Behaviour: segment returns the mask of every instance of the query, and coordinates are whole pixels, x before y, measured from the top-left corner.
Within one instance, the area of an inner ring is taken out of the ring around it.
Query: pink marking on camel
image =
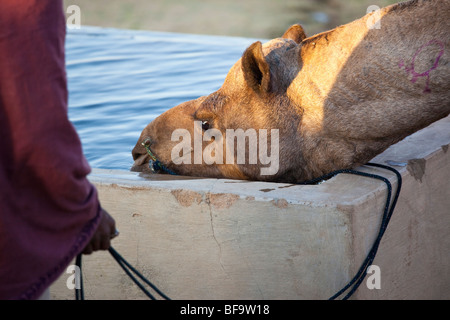
[[[437,40],[431,40],[431,41],[423,45],[418,49],[414,55],[410,65],[406,65],[402,59],[398,63],[399,69],[404,67],[406,72],[410,73],[412,76],[411,83],[415,83],[419,77],[427,77],[424,93],[430,93],[431,91],[429,87],[430,75],[431,71],[437,68],[440,59],[444,52],[445,47],[443,43]],[[426,47],[430,46],[432,45],[438,45],[441,49],[432,67],[426,71],[422,73],[417,73],[415,70],[415,60],[421,51]]]

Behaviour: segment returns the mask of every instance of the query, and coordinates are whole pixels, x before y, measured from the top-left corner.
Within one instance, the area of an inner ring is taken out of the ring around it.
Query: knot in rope
[[[157,173],[161,171],[173,175],[177,175],[175,172],[169,169],[160,162],[153,153],[150,148],[151,141],[152,140],[148,138],[141,144],[146,150],[151,159],[149,162],[149,167],[153,173]]]

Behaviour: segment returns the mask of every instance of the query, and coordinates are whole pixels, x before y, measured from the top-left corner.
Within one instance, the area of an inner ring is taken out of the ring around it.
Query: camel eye
[[[206,131],[207,130],[210,128],[210,124],[209,121],[202,121],[202,130]]]

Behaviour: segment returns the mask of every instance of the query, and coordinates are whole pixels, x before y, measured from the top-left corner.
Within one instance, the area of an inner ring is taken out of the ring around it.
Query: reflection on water
[[[132,164],[131,152],[143,128],[158,115],[182,102],[211,93],[219,88],[232,65],[239,59],[246,47],[253,43],[255,39],[210,36],[96,28],[97,27],[82,27],[81,29],[68,30],[66,41],[66,59],[69,93],[69,118],[75,126],[83,144],[83,150],[91,166],[96,168],[128,170]]]

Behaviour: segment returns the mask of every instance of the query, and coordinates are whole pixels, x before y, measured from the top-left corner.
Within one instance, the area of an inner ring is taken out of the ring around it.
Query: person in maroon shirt
[[[114,219],[100,206],[96,189],[87,179],[90,168],[83,154],[80,139],[68,117],[67,98],[68,94],[65,65],[65,39],[66,25],[62,0],[1,0],[0,5],[0,299],[38,299],[62,273],[79,252],[89,254],[97,250],[107,250],[110,246],[110,239],[116,232]]]

